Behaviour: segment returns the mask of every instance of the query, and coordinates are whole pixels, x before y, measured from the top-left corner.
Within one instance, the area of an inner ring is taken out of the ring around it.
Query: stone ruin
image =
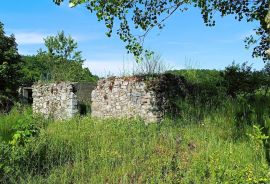
[[[92,116],[97,117],[139,117],[145,120],[150,122],[159,121],[162,117],[162,112],[159,111],[156,105],[156,100],[153,91],[147,91],[145,81],[139,79],[135,77],[136,78],[113,78],[101,80],[98,83],[97,87],[92,92]]]
[[[186,88],[184,79],[170,74],[165,75],[148,77],[113,77],[106,79],[99,80],[97,84],[89,83],[75,83],[65,82],[44,84],[40,83],[32,86],[33,110],[36,113],[40,113],[47,117],[52,117],[58,119],[68,119],[79,113],[84,114],[90,112],[93,117],[108,118],[125,118],[138,117],[148,122],[160,122],[164,117],[166,113],[178,114],[175,104],[175,100],[185,96],[185,90]]]
[[[169,74],[165,74],[161,75],[149,77],[145,76],[131,77],[125,77],[119,78],[113,77],[108,79],[100,80],[97,85],[97,86],[92,92],[92,116],[97,117],[139,117],[148,122],[160,122],[164,117],[167,114],[173,113],[175,115],[179,112],[175,102],[179,99],[185,97],[186,84],[185,80],[181,77],[177,77],[173,75]]]
[[[85,114],[90,111],[91,101],[91,92],[94,88],[96,84],[90,83],[79,83],[63,82],[58,83],[37,83],[32,86],[33,110],[34,113],[38,113],[43,114],[46,118],[51,117],[57,119],[66,119],[70,118],[79,113],[81,114]]]

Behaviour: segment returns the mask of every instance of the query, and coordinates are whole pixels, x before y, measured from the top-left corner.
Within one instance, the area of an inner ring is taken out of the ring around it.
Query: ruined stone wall
[[[156,96],[153,91],[148,91],[146,88],[146,82],[135,77],[131,78],[113,78],[101,80],[98,83],[96,89],[92,91],[92,104],[91,108],[92,112],[92,116],[97,117],[140,117],[145,120],[149,122],[160,121],[162,117],[162,113],[158,110],[160,109],[156,106]]]
[[[150,76],[125,77],[119,78],[115,77],[99,80],[97,85],[93,83],[73,83],[69,82],[53,83],[43,84],[45,83],[39,83],[32,86],[33,108],[33,112],[42,114],[46,117],[52,117],[56,119],[67,119],[73,116],[77,113],[84,114],[88,113],[91,105],[91,112],[93,117],[118,117],[140,117],[148,122],[159,122],[164,116],[166,114],[179,115],[179,109],[177,105],[177,100],[185,98],[186,91],[189,89],[184,79],[171,74],[162,74],[164,75]]]
[[[77,105],[77,96],[74,91],[74,84],[72,83],[66,82],[62,82],[60,83],[38,84],[36,84],[32,86],[33,104],[33,112],[36,113],[40,113],[44,115],[46,117],[52,117],[56,119],[67,119],[73,116],[78,112]],[[90,91],[89,94],[91,93]]]

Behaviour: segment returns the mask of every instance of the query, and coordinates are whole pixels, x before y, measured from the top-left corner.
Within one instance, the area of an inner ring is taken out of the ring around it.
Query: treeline
[[[66,81],[79,82],[86,81],[95,82],[98,77],[93,75],[88,68],[84,68],[83,65],[84,60],[82,59],[81,52],[77,50],[78,46],[75,40],[70,37],[72,36],[66,36],[63,31],[58,33],[56,36],[50,36],[44,39],[46,50],[39,49],[35,55],[29,56],[23,56],[19,54],[15,37],[12,33],[11,37],[5,34],[4,26],[0,21],[0,109],[5,110],[9,110],[12,105],[17,99],[18,96],[17,91],[19,86],[29,86],[38,81],[44,81],[48,82],[57,81]]]
[[[255,70],[252,66],[245,62],[242,64],[237,64],[233,62],[231,65],[220,71],[219,70],[199,69],[190,69],[176,70],[170,71],[170,73],[183,76],[189,83],[191,88],[190,92],[193,97],[197,100],[201,100],[203,105],[212,104],[217,104],[225,98],[229,98],[236,99],[239,97],[248,97],[260,94],[261,95],[266,96],[269,94],[270,82],[270,63],[266,63],[263,69],[259,70]]]

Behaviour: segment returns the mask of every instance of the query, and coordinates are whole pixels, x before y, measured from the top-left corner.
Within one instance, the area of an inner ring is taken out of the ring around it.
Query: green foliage
[[[187,97],[189,101],[192,104],[198,107],[199,106],[203,105],[204,107],[208,106],[209,107],[215,107],[221,103],[222,103],[222,98],[224,98],[225,94],[225,90],[223,86],[222,85],[222,79],[221,72],[216,70],[198,69],[187,69],[185,70],[178,70],[170,71],[170,73],[176,74],[184,77],[190,85],[190,88],[189,93]]]
[[[4,26],[0,21],[0,110],[5,109],[3,110],[8,110],[10,105],[16,97],[16,91],[19,84],[18,81],[20,77],[20,56],[18,52],[17,46],[14,35],[8,36],[5,35]]]
[[[34,55],[30,56],[22,56],[22,60],[23,62],[21,72],[22,70],[23,75],[20,81],[22,85],[30,86],[31,85],[35,82],[39,81],[40,80],[45,80],[49,71],[49,66],[47,63],[48,61],[38,55]]]
[[[189,84],[185,79],[184,77],[176,75],[170,73],[166,73],[164,74],[156,74],[155,77],[152,73],[150,76],[147,76],[147,89],[155,92],[157,100],[156,103],[158,107],[162,107],[163,108],[158,110],[164,113],[164,114],[173,118],[178,117],[180,114],[180,110],[181,110],[178,106],[178,102],[180,101],[184,101],[186,97],[189,93],[190,92],[190,88]],[[166,101],[163,100],[166,99]]]
[[[259,71],[253,70],[251,65],[248,65],[246,61],[242,65],[233,63],[222,71],[213,70],[197,69],[180,70],[168,71],[170,73],[178,75],[183,76],[190,85],[190,88],[188,96],[188,100],[198,107],[198,106],[202,105],[205,107],[216,107],[221,104],[224,100],[231,97],[235,99],[239,100],[239,104],[244,103],[244,101],[252,101],[252,97],[253,99],[256,94],[262,94],[266,97],[268,95],[270,80],[269,69],[269,65],[267,62],[263,70]],[[251,104],[251,106],[255,104]],[[246,105],[242,105],[246,107]]]
[[[83,62],[80,51],[76,51],[77,47],[77,42],[70,36],[66,37],[63,31],[54,36],[50,36],[44,39],[45,40],[45,44],[47,51],[39,50],[37,57],[45,63],[46,68],[48,68],[47,72],[44,76],[47,80],[58,81],[70,81],[74,82],[87,81],[96,81],[97,77],[92,75],[88,68],[83,68]]]
[[[46,48],[47,48],[47,54],[51,57],[55,59],[58,59],[68,61],[83,62],[81,54],[81,51],[76,51],[76,50],[78,46],[76,41],[70,36],[66,36],[64,32],[65,31],[62,31],[58,33],[57,36],[48,36],[48,37],[44,39]]]
[[[23,144],[0,144],[0,182],[19,183],[117,183],[203,183],[269,183],[269,172],[262,143],[267,138],[263,132],[262,128],[256,129],[247,129],[247,133],[252,136],[245,136],[236,140],[234,134],[237,130],[234,124],[235,103],[228,102],[214,111],[206,110],[202,119],[181,118],[176,120],[166,120],[160,124],[151,124],[145,125],[141,120],[113,119],[100,120],[88,117],[76,117],[67,121],[49,123],[47,127],[41,129],[37,137],[27,137]],[[188,111],[183,117],[192,116]],[[270,121],[269,116],[264,119]]]
[[[97,80],[97,76],[92,75],[88,68],[83,68],[82,64],[81,62],[77,62],[64,60],[59,60],[56,58],[52,58],[45,52],[40,52],[42,53],[38,53],[37,58],[45,64],[45,68],[47,68],[47,70],[43,70],[41,73],[41,81],[61,81],[82,82],[94,82]]]
[[[262,149],[263,143],[264,141],[269,139],[269,136],[265,135],[262,131],[263,131],[263,127],[258,127],[260,126],[253,125],[253,132],[247,135],[252,139],[250,140],[254,141],[258,148],[255,150]]]
[[[247,63],[246,62],[241,65],[233,63],[231,66],[226,67],[226,68],[223,74],[223,80],[224,78],[223,84],[226,88],[227,90],[227,94],[235,98],[238,95],[245,95],[243,96],[249,95],[253,95],[261,86],[261,73],[256,71],[253,71],[251,65],[247,65]]]
[[[25,136],[25,137],[35,135],[37,134],[37,126],[41,126],[41,122],[37,122],[40,120],[39,117],[33,117],[32,113],[32,109],[29,107],[25,108],[27,107],[22,106],[18,105],[20,106],[15,106],[10,112],[6,114],[1,116],[0,121],[0,142],[2,141],[7,142],[14,141],[14,138],[18,140],[18,136]],[[19,139],[24,138],[22,137]]]
[[[270,87],[270,62],[268,62],[268,64],[267,62],[262,70],[262,77],[261,81],[262,83],[262,87],[265,91],[265,96],[267,95]]]
[[[196,7],[200,9],[203,20],[206,26],[215,26],[214,14],[218,11],[222,17],[230,15],[235,16],[235,19],[239,21],[246,20],[247,22],[251,22],[255,21],[259,23],[259,25],[256,29],[256,37],[252,36],[246,39],[247,47],[254,43],[258,43],[254,49],[253,54],[254,57],[261,56],[265,61],[269,60],[270,55],[268,55],[265,51],[269,49],[269,21],[267,16],[269,9],[269,0],[257,0],[253,1],[243,0],[228,1],[222,0],[223,1],[211,0],[185,0],[181,1],[177,0],[150,0],[146,1],[140,0],[120,0],[122,1],[109,0],[105,1],[101,0],[69,0],[70,6],[73,7],[80,4],[84,4],[91,13],[95,13],[98,21],[104,21],[105,25],[108,30],[106,35],[110,37],[115,24],[118,24],[117,33],[119,37],[126,45],[127,50],[132,53],[138,58],[144,51],[143,47],[144,39],[152,28],[156,27],[162,29],[166,20],[174,13],[186,11],[191,6]],[[144,30],[144,33],[138,36],[137,35],[132,28]],[[53,0],[56,4],[60,4],[65,0]]]
[[[22,174],[23,168],[29,160],[25,159],[29,156],[29,151],[34,151],[28,148],[28,146],[31,145],[35,137],[39,135],[41,129],[45,127],[47,123],[44,119],[38,116],[33,117],[32,111],[29,107],[15,106],[9,114],[3,115],[0,119],[0,179],[0,183],[15,183],[18,178],[18,176]]]
[[[168,95],[182,114],[178,118],[166,119],[161,124],[151,124],[145,125],[143,121],[135,119],[131,120],[123,119],[97,119],[89,117],[75,117],[70,120],[58,122],[52,122],[37,116],[33,116],[31,110],[19,106],[8,113],[0,116],[0,183],[141,183],[244,183],[270,183],[269,167],[270,163],[270,102],[269,93],[259,91],[265,87],[257,87],[253,89],[250,82],[243,81],[243,85],[235,93],[236,98],[230,98],[227,94],[228,84],[233,85],[232,79],[238,82],[236,78],[228,76],[231,71],[244,80],[254,80],[252,76],[257,74],[247,66],[242,67],[238,66],[228,67],[225,71],[199,70],[182,70],[158,76],[145,76],[148,80],[159,79],[150,83],[148,87],[154,86],[161,91],[169,91]],[[260,74],[260,78],[267,78],[267,66]],[[208,104],[215,104],[214,108],[208,108]],[[216,96],[216,101],[208,102]],[[32,76],[38,76],[34,72]],[[176,87],[171,88],[167,85]]]
[[[83,62],[80,51],[76,51],[77,47],[77,43],[70,36],[66,37],[63,31],[59,32],[57,36],[50,36],[44,39],[47,51],[39,50],[37,55],[31,56],[23,56],[23,64],[22,68],[23,76],[21,80],[22,84],[30,85],[38,81],[60,81],[83,82],[96,82],[97,76],[92,75],[88,68],[83,68]]]

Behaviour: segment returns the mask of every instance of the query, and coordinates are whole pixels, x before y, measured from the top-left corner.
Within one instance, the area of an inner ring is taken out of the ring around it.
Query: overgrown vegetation
[[[49,36],[44,39],[46,49],[45,51],[40,49],[36,55],[32,56],[23,56],[22,59],[23,63],[22,70],[23,75],[21,80],[21,84],[31,85],[35,82],[40,81],[56,82],[61,81],[84,82],[96,82],[97,76],[92,75],[88,68],[83,68],[83,64],[84,60],[82,59],[81,52],[77,50],[78,46],[76,41],[70,36],[66,36],[64,32],[62,31],[55,36]]]
[[[13,122],[26,120],[34,123],[38,133],[23,137],[23,144],[17,138],[18,131],[12,133],[12,138],[1,143],[0,166],[1,183],[8,183],[117,183],[238,183],[269,183],[269,168],[263,142],[269,138],[264,132],[262,127],[255,121],[259,113],[254,111],[253,126],[246,124],[240,129],[236,124],[245,119],[236,119],[239,117],[238,111],[241,105],[231,101],[226,101],[220,108],[210,111],[203,109],[193,109],[182,114],[181,118],[174,120],[167,119],[163,123],[146,125],[140,120],[93,119],[89,117],[76,117],[71,120],[62,122],[48,122],[40,126],[39,121],[32,116],[27,110],[19,112],[15,110],[5,117],[3,122],[9,120]],[[270,123],[269,113],[264,119],[265,123]],[[203,117],[197,118],[198,111],[202,111]],[[25,130],[19,130],[20,134],[24,135]]]
[[[11,107],[16,101],[17,95],[16,91],[19,85],[29,85],[37,81],[96,81],[97,77],[92,75],[90,71],[82,67],[83,61],[80,51],[77,51],[77,43],[70,37],[61,32],[56,36],[50,36],[45,39],[46,51],[39,50],[36,56],[19,56],[14,36],[6,36],[4,31],[3,24],[0,23],[0,111],[0,131],[0,183],[152,183],[234,183],[270,183],[270,96],[269,92],[270,78],[270,64],[266,63],[265,68],[260,71],[253,70],[251,66],[246,63],[240,65],[234,63],[223,71],[207,70],[180,70],[164,73],[164,66],[159,63],[160,58],[146,53],[145,63],[143,63],[136,73],[153,80],[147,85],[163,92],[165,97],[170,100],[170,112],[166,112],[167,118],[161,124],[149,124],[137,119],[95,119],[88,116],[83,117],[77,116],[70,120],[58,122],[32,113],[31,108],[18,104],[10,111]],[[260,47],[256,52],[265,57]],[[210,22],[212,18],[204,17],[205,21]],[[135,48],[129,48],[132,53],[137,52]],[[264,42],[260,45],[265,48]],[[260,34],[265,36],[265,31]]]
[[[66,36],[63,31],[58,33],[56,36],[50,36],[44,39],[46,49],[45,51],[40,49],[36,55],[28,56],[22,56],[18,53],[17,44],[14,35],[9,36],[5,35],[4,26],[0,21],[0,112],[8,112],[11,108],[18,100],[18,90],[19,86],[30,86],[35,82],[39,81],[54,82],[64,81],[79,82],[91,82],[95,83],[99,77],[93,75],[88,68],[84,68],[83,65],[84,60],[82,59],[81,52],[77,50],[77,42],[70,36]]]
[[[5,35],[4,26],[0,21],[0,112],[2,109],[6,110],[10,110],[11,107],[15,98],[16,98],[16,91],[19,85],[20,71],[20,66],[21,62],[19,52],[18,54],[17,44],[16,44],[14,35],[9,36]]]
[[[61,122],[50,120],[46,120],[32,113],[31,109],[19,105],[10,112],[0,115],[0,183],[138,183],[266,183],[270,183],[270,126],[269,63],[260,71],[255,71],[246,63],[239,65],[233,63],[223,71],[203,70],[189,70],[171,71],[162,75],[152,74],[146,77],[159,79],[149,85],[158,85],[158,89],[164,91],[168,90],[167,97],[171,97],[176,111],[172,113],[178,116],[170,116],[159,124],[147,124],[141,120],[115,119],[95,119],[88,116],[82,117],[78,116],[70,120]],[[177,87],[172,89],[166,87],[170,82]],[[180,90],[177,94],[174,90]]]

